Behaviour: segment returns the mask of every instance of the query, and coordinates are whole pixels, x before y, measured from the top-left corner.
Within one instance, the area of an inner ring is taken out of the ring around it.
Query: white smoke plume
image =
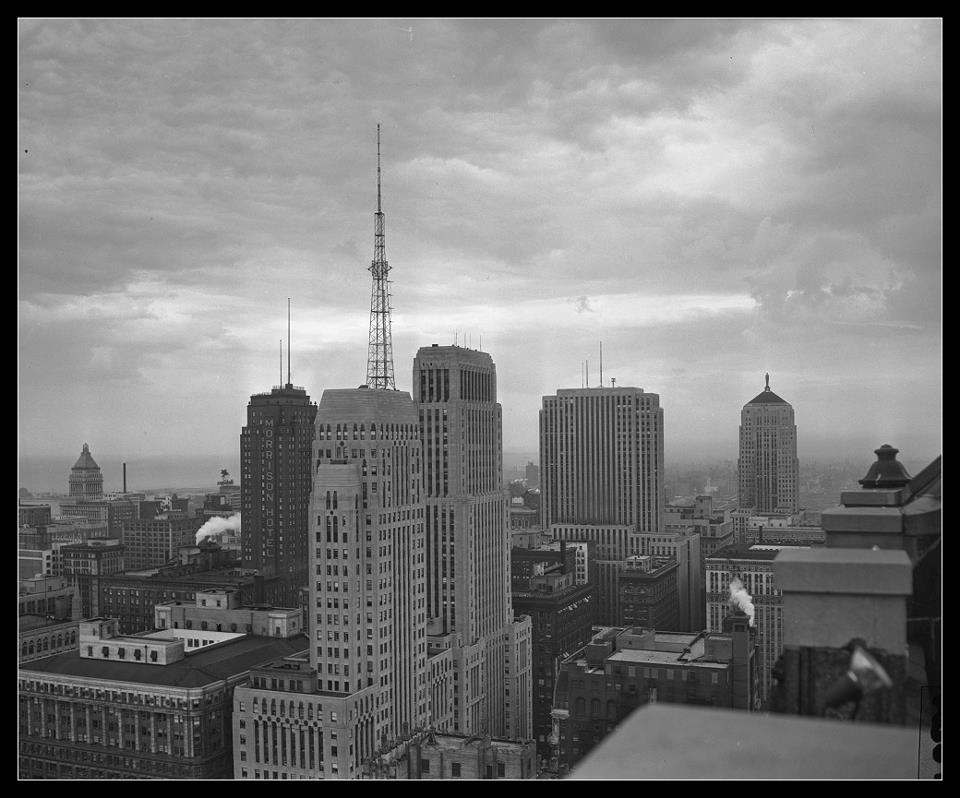
[[[199,544],[204,538],[221,533],[228,530],[239,531],[241,524],[241,516],[239,512],[227,518],[215,517],[210,518],[197,532],[195,543]]]
[[[752,602],[752,597],[744,588],[743,584],[739,578],[734,577],[729,586],[730,598],[730,602],[748,615],[750,627],[754,626],[755,612],[755,608]]]

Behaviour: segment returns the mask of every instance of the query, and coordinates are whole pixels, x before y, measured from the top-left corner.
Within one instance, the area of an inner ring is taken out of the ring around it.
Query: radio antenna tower
[[[381,205],[380,127],[378,123],[377,128],[377,211],[375,215],[375,243],[374,256],[369,270],[372,274],[372,284],[366,384],[371,388],[396,390],[395,385],[392,348],[392,330],[389,280],[388,276],[390,269],[385,254],[384,216]]]

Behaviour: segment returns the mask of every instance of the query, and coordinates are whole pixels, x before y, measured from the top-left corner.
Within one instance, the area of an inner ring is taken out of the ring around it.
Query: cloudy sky
[[[582,363],[589,358],[591,385],[598,382],[598,341],[603,340],[604,378],[658,393],[665,411],[666,453],[670,462],[736,455],[740,407],[763,388],[763,374],[797,412],[800,458],[871,457],[869,450],[886,441],[921,459],[939,453],[941,428],[941,224],[942,26],[939,20],[470,21],[392,20],[19,21],[19,381],[21,457],[76,457],[83,441],[104,457],[213,455],[236,459],[248,396],[278,383],[288,295],[293,303],[293,381],[318,399],[325,388],[356,386],[364,381],[376,193],[376,124],[381,123],[387,256],[392,268],[397,388],[410,391],[413,356],[419,346],[457,341],[487,350],[497,362],[506,451],[536,453],[540,398],[560,387],[581,387]]]

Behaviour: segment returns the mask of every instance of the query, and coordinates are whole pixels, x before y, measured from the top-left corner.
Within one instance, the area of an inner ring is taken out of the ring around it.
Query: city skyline
[[[292,380],[318,399],[327,388],[356,387],[364,380],[377,124],[383,125],[383,204],[392,274],[394,354],[398,390],[410,392],[415,351],[432,343],[481,347],[497,361],[505,450],[537,452],[537,414],[543,396],[580,385],[583,361],[597,385],[599,341],[604,342],[604,376],[662,397],[667,464],[709,456],[736,459],[739,408],[762,388],[763,372],[796,409],[799,459],[862,458],[883,441],[899,446],[906,460],[927,460],[940,450],[940,23],[935,20],[641,21],[20,21],[19,413],[21,458],[64,457],[64,473],[84,441],[106,462],[148,456],[236,456],[248,397],[279,383],[276,341],[286,336],[283,300],[293,297]]]

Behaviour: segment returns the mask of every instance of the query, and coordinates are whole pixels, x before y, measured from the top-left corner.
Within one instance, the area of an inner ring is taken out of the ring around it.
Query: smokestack
[[[124,461],[123,466],[123,493],[126,494],[127,492],[127,465]]]
[[[216,516],[211,518],[200,527],[196,532],[195,543],[199,544],[204,538],[230,530],[239,532],[241,528],[241,517],[240,513],[236,513],[227,518],[224,518]]]
[[[752,602],[752,597],[744,588],[740,579],[735,577],[731,582],[729,586],[730,598],[730,604],[735,607],[743,611],[748,617],[750,627],[755,626],[755,608]]]

